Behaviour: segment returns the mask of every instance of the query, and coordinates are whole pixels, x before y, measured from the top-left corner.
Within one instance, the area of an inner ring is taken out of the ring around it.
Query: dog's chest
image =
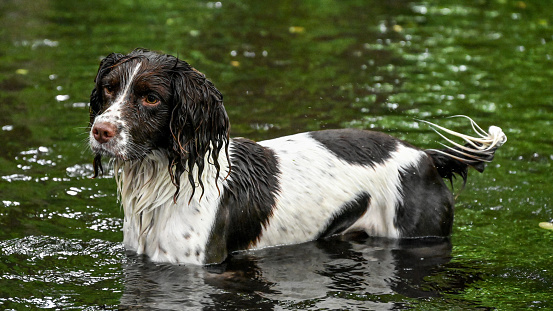
[[[215,215],[206,209],[202,210],[193,205],[189,206],[176,206],[172,204],[168,204],[152,211],[126,215],[124,225],[124,241],[126,248],[135,250],[138,254],[147,254],[154,262],[188,263],[203,264],[205,260],[205,250]]]
[[[125,248],[149,256],[152,261],[159,262],[188,263],[203,264],[205,259],[205,249],[208,242],[216,214],[216,208],[220,197],[215,187],[207,186],[202,197],[198,192],[190,199],[192,191],[187,184],[182,185],[176,203],[174,199],[175,188],[170,179],[164,157],[155,154],[148,159],[143,160],[140,166],[124,165],[121,170],[118,181],[119,190],[125,215],[123,227]]]

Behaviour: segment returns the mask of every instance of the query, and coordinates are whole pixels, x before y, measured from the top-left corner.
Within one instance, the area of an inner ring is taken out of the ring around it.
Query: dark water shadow
[[[395,241],[370,238],[355,241],[331,240],[313,242],[297,245],[269,248],[256,251],[238,253],[221,265],[206,267],[184,266],[151,263],[146,258],[130,255],[124,266],[125,274],[125,291],[121,299],[120,309],[145,310],[236,310],[311,309],[341,309],[345,308],[386,310],[402,308],[409,299],[439,296],[443,289],[437,288],[424,279],[440,273],[451,258],[451,243],[448,239]]]

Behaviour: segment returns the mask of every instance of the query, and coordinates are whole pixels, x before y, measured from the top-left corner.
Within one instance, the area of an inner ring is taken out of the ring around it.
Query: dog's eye
[[[157,105],[159,103],[159,99],[154,95],[150,94],[146,96],[144,100],[146,105]]]
[[[111,85],[106,85],[105,84],[104,89],[107,94],[113,94],[114,90],[114,87]]]

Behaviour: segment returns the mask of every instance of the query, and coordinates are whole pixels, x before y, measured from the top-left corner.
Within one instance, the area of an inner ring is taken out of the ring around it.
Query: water
[[[215,310],[248,309],[368,310],[395,309],[494,309],[553,308],[552,231],[540,228],[538,223],[553,220],[551,197],[553,145],[550,133],[553,117],[552,75],[553,9],[546,1],[339,1],[265,2],[253,1],[213,2],[21,0],[0,2],[0,203],[0,308],[5,309],[198,309]],[[181,56],[208,76],[223,93],[232,125],[232,135],[260,140],[298,132],[328,128],[356,127],[385,131],[425,148],[437,147],[435,134],[414,119],[426,119],[463,131],[469,130],[465,121],[445,117],[465,113],[484,126],[500,125],[510,139],[483,175],[471,172],[467,186],[457,200],[454,233],[449,241],[398,242],[377,239],[331,240],[236,254],[225,266],[207,267],[159,265],[125,252],[121,244],[122,212],[116,201],[115,184],[110,176],[92,180],[91,155],[87,147],[88,98],[100,58],[111,52],[126,52],[141,46]]]

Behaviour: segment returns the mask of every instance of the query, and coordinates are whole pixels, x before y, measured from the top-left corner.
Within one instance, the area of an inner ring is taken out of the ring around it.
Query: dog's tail
[[[440,150],[434,149],[425,150],[428,155],[430,155],[441,177],[449,179],[452,184],[453,177],[457,174],[463,179],[463,187],[465,186],[468,174],[468,168],[472,167],[479,172],[483,172],[487,163],[492,161],[496,150],[506,142],[507,138],[500,127],[491,125],[487,133],[470,118],[466,116],[453,116],[456,117],[463,117],[468,119],[477,137],[470,136],[456,132],[427,121],[421,121],[431,126],[433,130],[448,142],[451,146],[440,143],[445,148]],[[457,137],[462,139],[466,143],[463,145],[455,142],[445,135]]]

